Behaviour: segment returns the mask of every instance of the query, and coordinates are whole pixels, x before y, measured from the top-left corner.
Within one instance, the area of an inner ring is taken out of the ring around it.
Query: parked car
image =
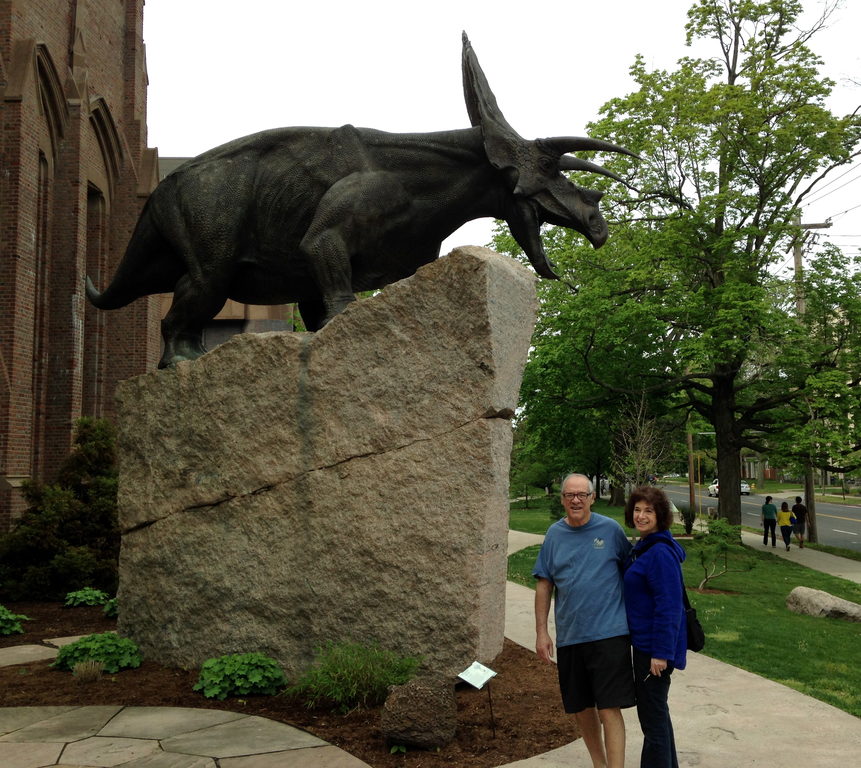
[[[711,496],[717,497],[719,494],[719,482],[717,478],[708,486],[708,496],[713,497]],[[740,483],[740,495],[750,495],[751,491],[749,483],[743,480]]]

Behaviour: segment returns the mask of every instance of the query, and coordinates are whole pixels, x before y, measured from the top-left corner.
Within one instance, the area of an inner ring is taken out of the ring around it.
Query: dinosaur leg
[[[187,273],[177,282],[171,307],[162,322],[162,334],[164,341],[164,351],[158,367],[163,368],[184,360],[192,360],[203,355],[207,351],[203,343],[203,327],[220,311],[226,300],[227,293],[218,286],[208,285],[198,280],[193,280]]]
[[[298,307],[301,317],[306,329],[313,332],[318,330],[325,324],[326,310],[325,304],[321,298],[302,300],[298,302]]]
[[[346,243],[337,230],[327,229],[310,238],[306,237],[302,244],[309,256],[309,262],[316,280],[321,289],[322,297],[320,301],[303,302],[300,306],[300,311],[307,327],[309,319],[317,327],[308,330],[317,330],[327,323],[351,302],[356,300],[352,288],[352,275],[349,252]]]
[[[300,245],[319,289],[325,308],[324,325],[354,301],[352,259],[362,254],[379,254],[386,241],[398,227],[402,226],[412,210],[410,197],[395,174],[377,171],[355,172],[333,185],[321,199],[312,221]]]

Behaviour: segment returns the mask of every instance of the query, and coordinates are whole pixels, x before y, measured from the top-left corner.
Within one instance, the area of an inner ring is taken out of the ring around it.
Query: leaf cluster
[[[101,606],[106,604],[110,598],[108,594],[101,590],[90,587],[86,587],[79,590],[73,591],[66,594],[64,604],[65,607],[87,606]]]
[[[12,613],[9,609],[0,604],[0,635],[20,634],[24,631],[20,621],[31,620],[25,615]]]
[[[414,676],[420,665],[420,659],[413,657],[404,657],[375,645],[369,646],[356,643],[330,643],[323,648],[318,649],[314,663],[286,693],[303,698],[309,708],[320,706],[334,709],[340,712],[347,712],[357,707],[379,705],[385,700],[390,686],[404,684]]]
[[[104,603],[103,612],[106,617],[111,618],[117,618],[118,614],[118,609],[119,605],[117,596],[109,599]]]
[[[121,638],[112,631],[99,634],[92,634],[63,647],[59,651],[56,659],[51,666],[60,669],[72,671],[78,663],[89,661],[102,662],[104,671],[108,673],[115,673],[123,669],[140,667],[142,660],[137,644],[129,638]]]
[[[256,694],[273,695],[286,685],[287,681],[283,671],[276,660],[261,653],[252,652],[239,654],[230,654],[206,660],[201,668],[198,680],[193,689],[202,692],[205,697],[222,700],[230,696]]]

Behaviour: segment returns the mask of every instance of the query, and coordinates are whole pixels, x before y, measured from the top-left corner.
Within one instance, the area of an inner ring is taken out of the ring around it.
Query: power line
[[[858,204],[847,209],[839,213],[833,215],[831,218],[836,218],[858,208],[861,208],[861,203]]]
[[[848,174],[853,172],[858,169],[854,165],[850,165],[850,167],[840,174],[821,186],[817,192],[820,192],[838,181],[844,177]]]
[[[809,201],[805,201],[808,205],[819,201],[832,194],[833,194],[848,185],[852,183],[861,179],[861,172],[859,172],[859,176],[855,178],[849,180],[845,182],[845,183],[834,189],[810,200]]]

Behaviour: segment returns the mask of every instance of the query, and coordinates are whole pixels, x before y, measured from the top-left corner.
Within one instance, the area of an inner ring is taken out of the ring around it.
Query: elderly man
[[[567,515],[549,528],[533,571],[537,581],[535,601],[536,651],[545,662],[552,662],[553,644],[547,627],[551,598],[555,589],[555,608],[557,663],[564,710],[574,715],[595,768],[623,768],[625,752],[625,728],[621,709],[636,705],[629,636],[623,597],[622,567],[632,548],[621,526],[612,519],[593,512],[594,488],[588,477],[572,473],[563,480],[562,502]]]

